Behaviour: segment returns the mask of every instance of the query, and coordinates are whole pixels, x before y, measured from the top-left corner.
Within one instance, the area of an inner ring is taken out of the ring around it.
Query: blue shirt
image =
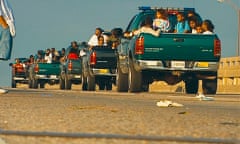
[[[189,30],[190,30],[190,28],[188,22],[189,21],[185,21],[183,22],[179,22],[175,25],[175,29],[177,32],[178,33],[184,33],[184,31]]]

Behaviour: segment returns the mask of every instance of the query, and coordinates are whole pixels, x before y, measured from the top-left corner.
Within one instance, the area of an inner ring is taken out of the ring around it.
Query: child
[[[202,24],[203,35],[204,34],[213,34],[214,26],[210,20],[204,20]]]
[[[200,24],[196,26],[196,31],[198,34],[203,32],[201,25],[202,24]]]
[[[190,17],[192,18],[189,18],[189,24],[191,31],[192,34],[196,34],[197,32],[196,28],[197,26],[197,22],[195,18],[194,17]]]
[[[170,28],[169,20],[168,20],[166,11],[162,9],[160,9],[156,11],[156,17],[153,22],[153,28],[156,29],[160,29],[161,32],[167,32],[171,29]]]
[[[177,33],[188,33],[190,29],[188,22],[185,20],[183,13],[178,13],[177,16],[177,25],[176,23],[174,32]]]

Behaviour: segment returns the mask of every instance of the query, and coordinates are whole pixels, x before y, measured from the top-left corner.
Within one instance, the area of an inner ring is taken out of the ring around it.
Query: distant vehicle
[[[58,84],[59,82],[60,73],[61,71],[60,66],[60,62],[47,63],[39,62],[34,64],[33,63],[30,67],[29,72],[29,88],[36,88],[34,89],[41,87],[39,88],[44,88],[47,83],[51,85]]]
[[[11,82],[11,86],[12,88],[16,88],[17,87],[17,83],[26,84],[28,84],[28,71],[27,66],[28,58],[15,58],[15,62],[14,63],[10,63],[9,66],[12,67],[12,73]],[[17,59],[18,61],[16,64]]]
[[[83,73],[82,80],[83,90],[95,91],[96,87],[96,83],[99,87],[99,90],[112,90],[112,85],[115,84],[116,76],[117,59],[116,50],[108,46],[94,46],[84,58],[83,56],[83,70],[82,75]]]
[[[61,69],[60,80],[59,85],[60,83],[60,89],[64,89],[69,90],[72,88],[72,84],[81,84],[82,80],[82,62],[81,58],[67,58],[66,62],[62,64],[61,65]]]
[[[118,91],[133,92],[149,91],[149,85],[155,81],[164,81],[171,85],[173,85],[183,81],[185,82],[185,91],[189,94],[194,94],[198,92],[199,80],[202,80],[202,87],[205,94],[215,94],[217,89],[217,72],[221,55],[221,42],[216,34],[193,34],[189,33],[185,34],[167,33],[161,33],[159,37],[156,37],[150,34],[142,33],[131,38],[122,38],[121,43],[118,47],[118,63],[116,83]],[[134,16],[128,25],[126,32],[131,32],[134,30],[139,29],[143,21],[149,16],[154,18],[156,8],[146,7],[140,7],[141,12],[140,12]],[[168,13],[169,19],[172,26],[176,23],[176,13],[182,12],[186,15],[188,11],[196,11],[192,8],[164,8]]]

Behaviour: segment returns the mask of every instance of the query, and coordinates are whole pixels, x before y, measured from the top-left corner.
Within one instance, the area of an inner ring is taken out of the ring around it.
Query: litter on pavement
[[[167,100],[162,100],[156,103],[158,104],[155,104],[159,107],[182,107],[185,105],[178,103]]]
[[[204,94],[200,93],[197,95],[196,94],[196,98],[197,98],[201,101],[213,101],[215,99],[212,97],[206,97]]]
[[[0,94],[4,94],[8,92],[9,91],[1,88],[0,89]]]

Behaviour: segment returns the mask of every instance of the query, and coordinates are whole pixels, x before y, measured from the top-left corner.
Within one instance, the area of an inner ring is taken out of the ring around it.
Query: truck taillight
[[[95,65],[96,63],[96,52],[94,50],[91,54],[90,59],[90,63],[91,65]]]
[[[70,60],[68,64],[68,70],[71,71],[73,66],[72,65],[72,61]]]
[[[221,56],[221,41],[219,39],[215,39],[214,42],[214,56],[216,57]]]
[[[140,37],[136,40],[135,47],[135,54],[138,55],[144,54],[144,37]]]
[[[36,73],[39,72],[39,65],[37,63],[34,68],[34,70]]]

